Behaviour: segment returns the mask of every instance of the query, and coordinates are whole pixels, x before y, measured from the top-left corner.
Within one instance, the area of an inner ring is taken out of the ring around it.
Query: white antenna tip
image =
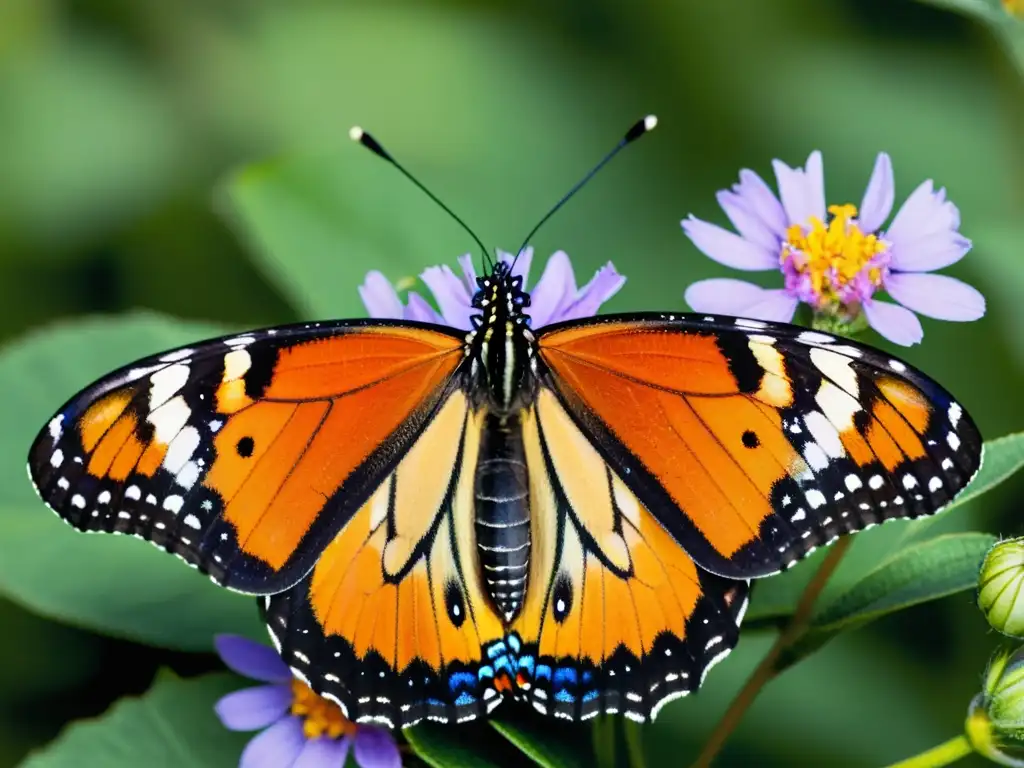
[[[658,123],[658,117],[652,114],[644,117],[644,126],[646,131],[652,130],[656,127]]]
[[[357,142],[361,140],[364,134],[364,132],[362,128],[358,126],[353,126],[349,131],[349,135],[350,139]]]

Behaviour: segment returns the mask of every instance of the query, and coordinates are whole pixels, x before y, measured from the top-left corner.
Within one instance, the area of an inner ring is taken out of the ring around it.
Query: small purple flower
[[[851,204],[826,207],[821,152],[813,151],[804,168],[790,168],[776,159],[773,164],[779,188],[779,198],[755,172],[744,169],[732,189],[719,191],[716,197],[738,234],[690,216],[681,223],[686,234],[699,249],[717,262],[745,271],[780,269],[785,282],[782,289],[767,289],[736,279],[713,279],[696,282],[686,290],[686,300],[695,311],[736,315],[772,321],[790,321],[801,301],[813,307],[816,326],[853,329],[865,321],[889,341],[907,346],[920,342],[924,334],[916,313],[943,320],[972,321],[985,315],[985,299],[979,291],[955,278],[928,273],[955,263],[971,249],[971,242],[959,233],[959,211],[941,189],[935,191],[931,180],[924,181],[906,200],[885,231],[879,230],[892,210],[895,196],[892,163],[887,153],[879,153],[859,210]],[[885,290],[898,304],[877,300],[875,292]]]
[[[480,311],[471,306],[472,297],[477,290],[476,277],[472,256],[467,254],[458,259],[463,274],[459,276],[446,265],[427,268],[420,276],[432,293],[440,312],[436,311],[421,295],[413,291],[408,292],[407,303],[403,304],[394,286],[378,271],[370,271],[358,290],[371,317],[402,319],[442,324],[467,330],[471,328],[470,317]],[[537,328],[561,321],[593,316],[603,303],[617,293],[625,281],[610,262],[599,269],[591,281],[581,288],[577,288],[574,272],[568,254],[558,250],[549,259],[541,277],[530,290],[531,304],[528,310],[532,326]],[[513,269],[513,274],[522,276],[526,286],[534,249],[528,247],[523,250]],[[513,255],[498,251],[499,260],[512,263]]]
[[[286,665],[272,648],[240,636],[220,635],[215,638],[216,649],[224,663],[235,672],[267,684],[233,692],[220,699],[214,709],[226,728],[237,731],[262,731],[249,742],[241,756],[239,768],[340,768],[345,764],[349,749],[353,749],[355,762],[363,768],[400,768],[401,760],[397,746],[389,732],[372,726],[358,725],[347,720],[337,704],[319,696],[303,682],[295,679]]]

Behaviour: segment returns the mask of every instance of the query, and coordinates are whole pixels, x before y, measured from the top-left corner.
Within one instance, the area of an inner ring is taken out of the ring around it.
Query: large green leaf
[[[584,731],[577,725],[556,729],[550,728],[550,720],[540,724],[523,720],[514,721],[502,719],[490,721],[493,728],[533,760],[536,764],[545,768],[570,768],[591,763],[591,756],[580,750],[579,745],[589,743]],[[573,730],[580,732],[573,735]]]
[[[139,540],[125,537],[82,535],[60,521],[40,502],[24,473],[25,456],[37,432],[68,397],[100,375],[141,356],[217,334],[224,329],[202,324],[177,322],[147,313],[116,319],[92,319],[61,325],[30,335],[0,352],[0,377],[5,393],[0,402],[0,499],[0,589],[11,598],[47,616],[106,633],[173,648],[203,650],[211,648],[213,633],[228,632],[262,636],[254,600],[223,590],[182,563]]]
[[[963,533],[939,536],[913,545],[895,555],[870,572],[838,598],[820,605],[813,615],[810,629],[796,645],[787,652],[787,659],[792,662],[813,651],[840,633],[853,630],[890,613],[976,587],[979,567],[985,555],[998,539],[993,535],[981,533]]]
[[[496,768],[501,762],[494,762],[486,758],[486,752],[479,743],[480,728],[478,724],[458,728],[432,723],[425,723],[402,731],[416,754],[425,762],[434,768]],[[467,739],[467,730],[472,732]]]
[[[151,689],[141,697],[122,699],[101,717],[72,724],[53,742],[24,761],[21,768],[155,768],[185,766],[189,768],[222,768],[235,765],[249,734],[235,733],[226,730],[214,714],[213,707],[218,698],[238,687],[238,679],[232,675],[214,674],[184,681],[168,673],[160,675]]]
[[[832,603],[897,550],[921,539],[928,528],[953,510],[977,499],[983,494],[995,488],[1024,467],[1024,433],[1015,433],[985,442],[983,465],[968,487],[939,515],[912,521],[891,522],[880,528],[856,535],[856,541],[819,601],[821,605]],[[779,623],[792,613],[803,591],[825,553],[819,552],[791,572],[756,583],[746,621],[748,626],[771,625]]]

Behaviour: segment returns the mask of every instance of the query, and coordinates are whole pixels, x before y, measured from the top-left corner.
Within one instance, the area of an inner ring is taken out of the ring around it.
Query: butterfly
[[[78,530],[133,534],[173,553],[229,589],[257,596],[270,636],[296,675],[341,705],[349,719],[406,727],[427,718],[452,723],[486,715],[508,698],[525,701],[542,714],[576,721],[607,712],[648,721],[668,702],[698,689],[707,673],[737,642],[751,580],[777,573],[839,536],[892,519],[933,514],[954,498],[980,467],[982,438],[968,414],[940,385],[909,365],[868,346],[797,326],[721,316],[655,313],[608,315],[533,328],[529,320],[530,297],[508,263],[499,261],[477,282],[471,331],[414,321],[356,320],[296,324],[214,339],[145,358],[107,375],[71,398],[42,430],[30,450],[29,474],[45,504]]]

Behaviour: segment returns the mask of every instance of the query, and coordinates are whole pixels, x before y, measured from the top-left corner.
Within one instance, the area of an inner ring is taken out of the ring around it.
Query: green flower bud
[[[978,604],[990,625],[998,631],[1011,637],[1024,638],[1024,539],[1016,538],[997,543],[987,554],[982,564],[979,576]]]
[[[1017,649],[1003,648],[995,653],[989,663],[984,676],[984,690],[971,701],[965,726],[965,732],[969,741],[976,752],[1001,765],[1023,767],[1024,741],[1024,648]]]

